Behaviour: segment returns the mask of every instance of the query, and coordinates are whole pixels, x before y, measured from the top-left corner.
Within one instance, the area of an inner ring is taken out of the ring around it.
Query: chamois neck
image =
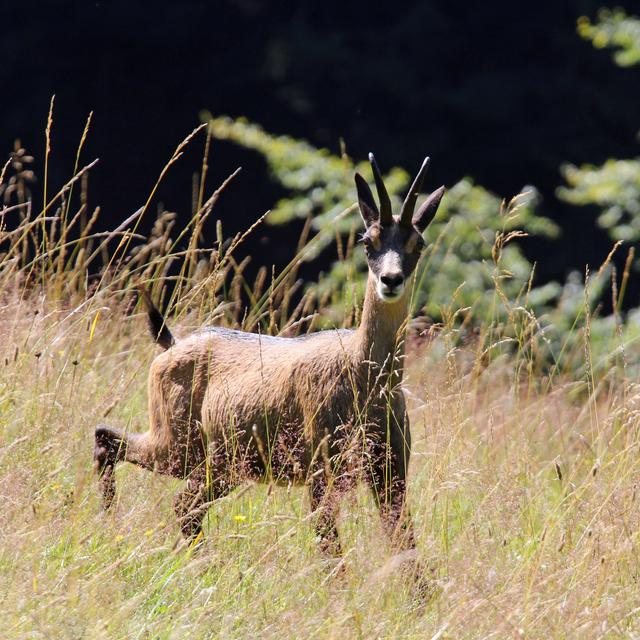
[[[358,349],[363,360],[373,361],[381,365],[391,365],[390,359],[395,355],[404,353],[404,330],[400,331],[407,318],[409,296],[411,287],[407,285],[401,297],[396,302],[383,302],[377,295],[375,278],[369,274],[360,325],[357,331]]]

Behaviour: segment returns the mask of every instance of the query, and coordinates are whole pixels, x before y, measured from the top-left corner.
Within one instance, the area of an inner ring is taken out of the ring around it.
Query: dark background
[[[71,175],[77,146],[89,110],[96,111],[84,159],[101,158],[91,177],[90,204],[103,206],[103,226],[114,226],[142,204],[178,142],[198,123],[199,110],[208,109],[216,115],[244,115],[275,133],[287,133],[336,151],[342,136],[351,155],[359,160],[373,149],[384,168],[397,164],[413,170],[427,153],[433,156],[428,185],[449,184],[468,174],[500,195],[511,196],[526,184],[535,184],[544,196],[540,212],[556,220],[565,232],[560,244],[527,239],[525,252],[539,263],[538,280],[563,279],[569,270],[601,262],[612,244],[593,222],[596,211],[568,206],[554,198],[561,163],[603,162],[606,158],[637,155],[637,132],[640,127],[640,70],[616,68],[608,52],[597,51],[575,33],[576,18],[584,14],[594,19],[603,0],[540,0],[526,4],[502,0],[479,3],[445,0],[400,3],[346,2],[262,2],[251,0],[157,2],[152,4],[113,0],[106,2],[4,2],[0,31],[0,150],[6,158],[16,137],[37,159],[36,172],[42,176],[45,125],[51,94],[56,94],[50,178],[51,190],[59,188]],[[269,207],[280,193],[258,155],[216,142],[211,158],[210,189],[216,186],[240,163],[245,169],[222,198],[216,211],[228,233],[245,228]],[[159,203],[185,217],[190,214],[192,173],[200,166],[204,136],[171,171],[159,191]],[[264,229],[251,246],[256,262],[282,264],[292,258],[294,231]],[[144,224],[153,223],[153,210]]]

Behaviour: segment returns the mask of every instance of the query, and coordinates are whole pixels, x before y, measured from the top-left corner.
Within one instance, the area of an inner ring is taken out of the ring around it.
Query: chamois
[[[142,434],[130,433],[100,424],[96,429],[94,455],[104,507],[109,508],[115,496],[114,468],[119,461],[128,461],[157,472],[187,480],[185,488],[175,497],[174,508],[184,536],[190,540],[200,535],[203,518],[212,501],[223,496],[247,479],[307,484],[322,550],[335,555],[340,552],[336,521],[340,493],[357,480],[366,480],[372,488],[386,529],[397,547],[408,549],[414,546],[413,530],[405,498],[411,443],[409,424],[401,383],[403,374],[404,338],[411,287],[409,281],[425,245],[422,234],[435,215],[445,188],[436,189],[413,214],[429,160],[425,158],[397,217],[392,214],[391,202],[375,159],[369,154],[380,204],[379,209],[364,177],[355,173],[359,207],[366,229],[362,240],[368,263],[368,281],[359,328],[327,330],[292,338],[274,337],[216,327],[206,328],[184,338],[175,339],[145,290],[140,291],[147,307],[150,329],[156,342],[166,350],[151,363],[148,382],[150,430]]]

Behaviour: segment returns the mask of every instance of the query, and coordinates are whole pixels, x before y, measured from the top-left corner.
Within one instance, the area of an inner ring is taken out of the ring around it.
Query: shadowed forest
[[[562,281],[571,270],[602,262],[610,248],[607,236],[595,223],[597,207],[577,207],[556,196],[563,164],[600,164],[609,158],[636,157],[640,69],[613,64],[611,57],[575,31],[579,16],[595,17],[602,4],[596,0],[544,1],[531,4],[432,1],[373,7],[370,3],[265,3],[229,0],[212,5],[201,2],[138,4],[116,1],[59,5],[56,1],[40,3],[35,14],[29,2],[8,5],[2,27],[0,85],[17,98],[3,101],[0,147],[8,153],[17,137],[42,169],[45,125],[51,95],[56,94],[56,125],[52,142],[57,160],[50,168],[52,184],[63,183],[72,168],[78,141],[89,111],[94,111],[92,133],[87,142],[87,156],[100,157],[100,166],[91,177],[91,202],[101,205],[103,225],[114,226],[132,213],[132,202],[140,204],[176,144],[206,109],[215,115],[244,116],[275,134],[287,134],[339,154],[341,138],[351,156],[360,159],[373,150],[384,165],[414,170],[426,153],[439,160],[432,168],[434,182],[450,186],[466,175],[501,197],[511,198],[525,185],[533,185],[541,192],[540,212],[556,222],[570,241],[559,247],[532,238],[522,243],[529,258],[538,261],[538,279]],[[232,233],[245,228],[287,192],[267,174],[259,156],[220,143],[211,156],[210,179],[217,185],[241,164],[245,175],[219,202],[219,215]],[[200,153],[188,153],[157,192],[158,202],[184,219],[189,217],[192,174],[200,167]],[[251,251],[259,263],[285,265],[291,258],[297,230],[263,235],[269,251],[262,261],[257,237]],[[141,222],[148,231],[153,220]]]

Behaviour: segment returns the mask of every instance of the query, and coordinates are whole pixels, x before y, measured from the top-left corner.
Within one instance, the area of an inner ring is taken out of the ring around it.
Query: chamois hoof
[[[183,538],[187,543],[192,544],[201,542],[203,538],[202,517],[198,514],[186,514],[182,515],[178,515],[178,521]]]
[[[185,514],[187,515],[178,516],[178,520],[181,532],[184,539],[187,543],[192,544],[201,542],[203,537],[203,530],[200,515]]]
[[[406,567],[407,577],[413,582],[411,592],[413,600],[418,604],[423,606],[438,597],[441,593],[442,589],[436,575],[436,569],[434,565],[430,567],[426,565],[420,560],[416,556],[414,560],[409,562]]]

